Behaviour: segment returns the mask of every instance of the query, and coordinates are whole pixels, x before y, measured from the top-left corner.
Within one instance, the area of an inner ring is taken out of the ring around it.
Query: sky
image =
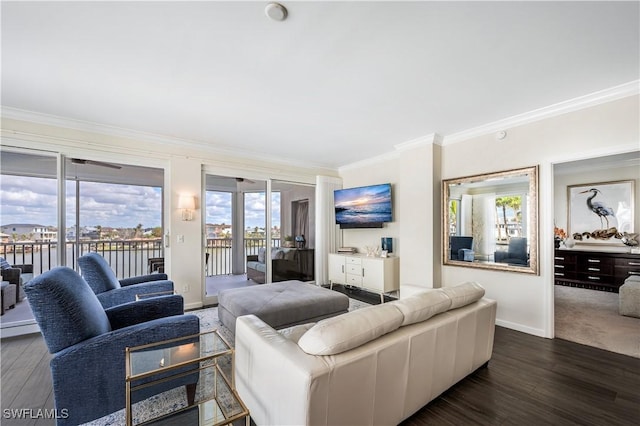
[[[134,228],[140,223],[146,228],[161,226],[162,188],[142,186],[81,182],[80,191],[80,225],[93,227],[99,225],[104,227],[125,228]],[[53,179],[0,175],[0,226],[12,223],[29,223],[47,226],[57,226],[57,181]],[[208,191],[206,203],[206,222],[216,224],[231,223],[231,203],[230,196]],[[265,207],[264,194],[256,193],[246,193],[246,227],[264,227]],[[75,222],[75,182],[69,181],[66,188],[67,226],[73,226]],[[273,194],[273,224],[280,224],[280,205],[279,194]]]

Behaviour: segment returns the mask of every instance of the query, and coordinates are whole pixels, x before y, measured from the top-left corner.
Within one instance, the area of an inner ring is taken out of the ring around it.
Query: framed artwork
[[[567,186],[568,198],[568,236],[573,238],[579,244],[583,243],[604,244],[621,244],[621,239],[625,233],[634,233],[634,180],[623,181],[603,182]]]

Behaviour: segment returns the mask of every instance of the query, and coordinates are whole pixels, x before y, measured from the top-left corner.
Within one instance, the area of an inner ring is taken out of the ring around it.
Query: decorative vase
[[[560,247],[561,240],[557,238],[555,238],[554,241],[554,245],[555,249],[561,248]]]

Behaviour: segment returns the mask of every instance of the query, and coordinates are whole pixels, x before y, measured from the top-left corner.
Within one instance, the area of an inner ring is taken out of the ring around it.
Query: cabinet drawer
[[[607,264],[594,263],[590,264],[580,265],[579,272],[587,274],[606,275],[613,275],[614,268],[612,264]]]
[[[356,265],[360,265],[362,264],[362,260],[360,258],[356,257],[347,256],[346,259],[346,263],[347,265],[351,264]]]
[[[362,266],[359,264],[355,264],[347,263],[346,268],[346,273],[349,274],[357,275],[361,276],[362,274]]]
[[[554,262],[557,264],[576,264],[577,258],[578,257],[574,254],[566,254],[556,253],[554,256]]]
[[[554,272],[554,276],[558,278],[574,279],[577,277],[577,273],[574,271],[567,271],[560,269],[556,269]]]
[[[347,274],[346,277],[346,284],[348,285],[361,286],[362,284],[362,276],[360,275]]]
[[[608,266],[614,266],[614,259],[609,257],[598,256],[592,255],[587,255],[581,257],[579,261],[579,265],[583,267],[600,265],[601,266],[607,265]]]
[[[594,283],[609,284],[613,284],[614,280],[612,275],[601,274],[595,273],[590,273],[584,272],[579,274],[579,279],[588,282]]]

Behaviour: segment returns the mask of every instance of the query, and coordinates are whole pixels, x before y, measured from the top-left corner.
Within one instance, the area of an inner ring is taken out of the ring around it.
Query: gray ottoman
[[[626,282],[619,288],[619,311],[620,315],[640,318],[640,279],[636,277],[631,277],[624,281]]]
[[[253,314],[274,328],[279,329],[305,323],[314,322],[348,312],[349,298],[344,294],[300,281],[293,280],[255,286],[224,290],[219,293],[218,300],[218,314],[220,321],[234,334],[236,318],[243,315]]]

